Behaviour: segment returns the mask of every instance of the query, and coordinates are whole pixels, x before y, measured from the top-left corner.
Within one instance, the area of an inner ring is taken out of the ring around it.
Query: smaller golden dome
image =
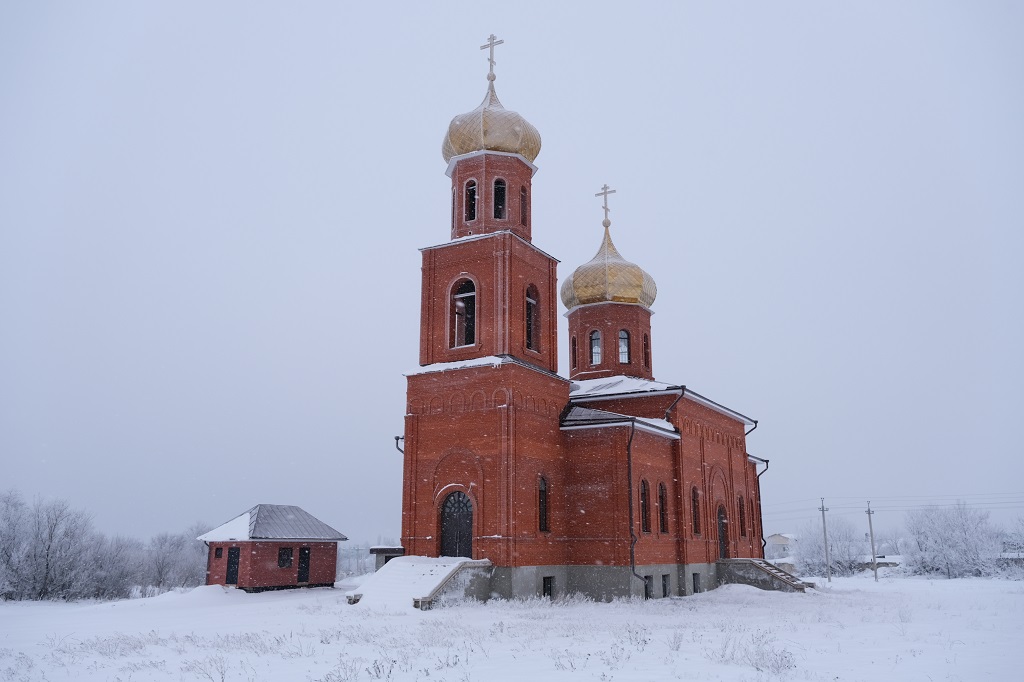
[[[608,221],[606,219],[604,238],[598,252],[592,260],[576,269],[563,283],[561,289],[561,297],[564,305],[570,310],[578,306],[608,301],[637,304],[650,308],[658,294],[656,284],[652,277],[637,265],[625,260],[618,252],[611,240]]]
[[[479,151],[495,151],[519,154],[532,163],[539,154],[541,147],[541,139],[538,130],[518,113],[506,110],[498,99],[494,87],[493,78],[489,77],[488,90],[483,102],[473,111],[453,117],[442,144],[442,154],[447,163],[452,157]]]

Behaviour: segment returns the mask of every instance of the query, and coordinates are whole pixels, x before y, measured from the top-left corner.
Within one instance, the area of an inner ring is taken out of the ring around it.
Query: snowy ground
[[[497,602],[448,605],[428,612],[345,604],[343,588],[249,594],[215,587],[115,603],[0,603],[0,680],[350,680],[428,680],[432,681],[573,680],[997,680],[1020,679],[1024,637],[1024,581],[888,579],[876,584],[868,576],[834,580],[831,587],[805,594],[770,593],[742,586],[728,586],[690,598],[598,604],[582,602]]]

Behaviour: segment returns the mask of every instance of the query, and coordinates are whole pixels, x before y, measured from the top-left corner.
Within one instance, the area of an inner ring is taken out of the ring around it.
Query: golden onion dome
[[[494,87],[493,74],[490,73],[487,93],[482,103],[473,111],[453,117],[443,142],[442,151],[445,162],[449,161],[452,157],[483,150],[520,154],[532,163],[539,154],[541,147],[541,139],[538,130],[518,113],[505,109],[497,97]]]
[[[578,306],[609,301],[636,304],[650,308],[657,295],[656,283],[650,275],[637,265],[624,259],[615,247],[611,239],[609,229],[610,221],[604,220],[605,232],[601,246],[593,259],[575,270],[562,284],[561,297],[564,305],[570,310]]]

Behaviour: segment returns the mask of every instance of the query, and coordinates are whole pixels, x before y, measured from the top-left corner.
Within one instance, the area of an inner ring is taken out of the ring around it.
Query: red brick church
[[[763,556],[758,467],[763,462],[747,453],[746,438],[757,422],[682,385],[654,380],[655,341],[650,320],[657,290],[652,276],[622,257],[611,242],[607,185],[600,194],[605,202],[604,234],[595,257],[565,277],[560,292],[569,326],[568,379],[558,374],[558,261],[533,243],[532,180],[541,146],[540,134],[524,117],[503,107],[494,90],[493,35],[487,93],[479,107],[452,119],[442,146],[452,184],[450,241],[422,249],[420,369],[409,376],[405,425],[402,543],[407,555],[472,557],[492,561],[491,591],[504,597],[580,593],[599,599],[632,595],[655,597],[690,594],[715,586],[718,559]]]

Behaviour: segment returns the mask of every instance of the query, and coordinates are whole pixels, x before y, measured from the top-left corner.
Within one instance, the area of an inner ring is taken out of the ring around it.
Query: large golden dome
[[[592,260],[576,269],[563,283],[561,289],[561,297],[564,304],[570,310],[581,305],[603,302],[617,302],[637,304],[650,308],[657,295],[656,283],[650,275],[637,265],[625,260],[619,253],[611,240],[608,221],[606,219],[604,237],[598,252]]]
[[[538,130],[518,113],[506,110],[498,99],[494,88],[493,73],[489,78],[488,90],[483,102],[473,111],[453,117],[442,144],[442,154],[446,162],[455,156],[485,150],[520,154],[532,163],[541,150],[541,139]]]

